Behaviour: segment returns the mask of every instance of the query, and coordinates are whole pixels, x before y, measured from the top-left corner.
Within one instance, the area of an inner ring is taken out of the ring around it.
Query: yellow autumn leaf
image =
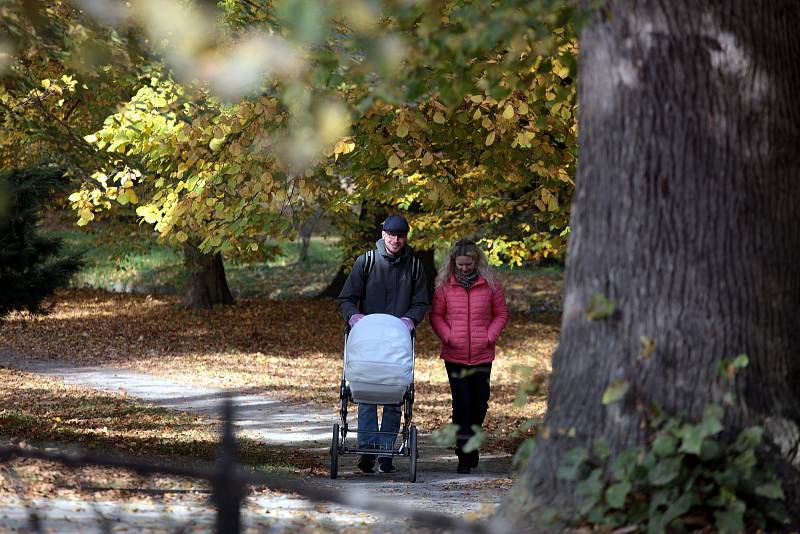
[[[569,77],[569,68],[561,64],[557,61],[553,61],[552,70],[557,76],[563,79]]]
[[[409,130],[408,126],[404,123],[398,127],[396,131],[396,135],[401,138],[403,138],[408,135],[409,131]]]
[[[137,207],[136,214],[144,218],[147,223],[152,224],[158,221],[158,214],[152,206],[145,205]]]
[[[481,103],[483,99],[484,98],[480,95],[472,95],[468,98],[470,98],[471,102],[476,103]]]
[[[71,202],[75,202],[81,199],[82,197],[81,193],[79,192],[75,192],[70,195],[69,194],[68,200]]]
[[[488,134],[486,138],[485,143],[486,146],[490,146],[494,143],[495,137],[495,131],[493,131]]]
[[[179,231],[176,235],[176,239],[180,242],[182,243],[188,240],[188,236],[185,232],[181,231]]]
[[[481,124],[483,128],[487,129],[491,128],[493,124],[489,117],[487,116],[486,118],[485,116]]]
[[[389,169],[390,168],[395,168],[400,166],[400,160],[396,154],[392,154],[388,160]]]
[[[502,115],[504,119],[509,120],[511,120],[514,116],[514,111],[513,107],[509,104],[507,104],[504,109],[504,111]]]
[[[42,87],[46,89],[47,89],[50,87],[51,83],[52,82],[48,79],[43,79],[41,82]]]
[[[117,202],[122,205],[126,205],[130,202],[129,201],[128,191],[133,191],[130,189],[123,189],[121,193],[117,196]]]
[[[434,122],[438,124],[444,124],[446,120],[443,114],[439,111],[438,111],[434,114],[433,118]]]
[[[476,120],[481,118],[482,114],[480,109],[476,109],[473,115],[473,120]]]
[[[529,109],[527,103],[523,102],[521,102],[518,107],[518,111],[520,115],[524,115],[528,113]]]

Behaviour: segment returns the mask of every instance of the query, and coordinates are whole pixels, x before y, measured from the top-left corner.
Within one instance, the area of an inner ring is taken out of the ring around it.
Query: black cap
[[[383,230],[388,232],[399,233],[408,233],[409,229],[409,225],[405,218],[399,215],[389,215],[383,223]]]

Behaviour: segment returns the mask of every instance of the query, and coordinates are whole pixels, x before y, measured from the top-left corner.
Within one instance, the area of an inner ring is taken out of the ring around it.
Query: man
[[[407,244],[408,223],[401,215],[389,215],[382,225],[382,238],[376,244],[376,250],[359,256],[338,298],[340,312],[352,328],[365,314],[382,313],[393,315],[401,319],[411,332],[422,319],[428,307],[428,300],[426,278],[420,261],[413,256],[411,248]],[[392,450],[400,427],[401,406],[384,406],[379,435],[376,405],[358,404],[358,448],[375,447]],[[369,473],[374,472],[375,458],[371,455],[362,455],[358,463],[360,470]],[[378,458],[379,470],[384,473],[395,472],[391,456]]]

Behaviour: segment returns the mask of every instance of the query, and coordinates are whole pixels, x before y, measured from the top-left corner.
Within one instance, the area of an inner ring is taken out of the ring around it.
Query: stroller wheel
[[[417,447],[417,429],[415,425],[411,425],[409,431],[409,444],[410,466],[410,482],[416,482],[418,452]]]
[[[333,480],[337,478],[338,470],[339,442],[339,424],[337,423],[333,425],[333,432],[331,445],[330,452],[331,459],[330,466],[330,476]]]

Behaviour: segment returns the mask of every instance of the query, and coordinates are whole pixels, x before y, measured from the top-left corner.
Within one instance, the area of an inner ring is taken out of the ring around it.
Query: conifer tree
[[[40,168],[23,170],[0,171],[0,319],[15,310],[42,311],[42,301],[58,287],[65,285],[72,274],[82,266],[80,255],[60,256],[62,244],[60,240],[39,235],[37,227],[45,203],[59,183],[61,174],[57,169]]]

